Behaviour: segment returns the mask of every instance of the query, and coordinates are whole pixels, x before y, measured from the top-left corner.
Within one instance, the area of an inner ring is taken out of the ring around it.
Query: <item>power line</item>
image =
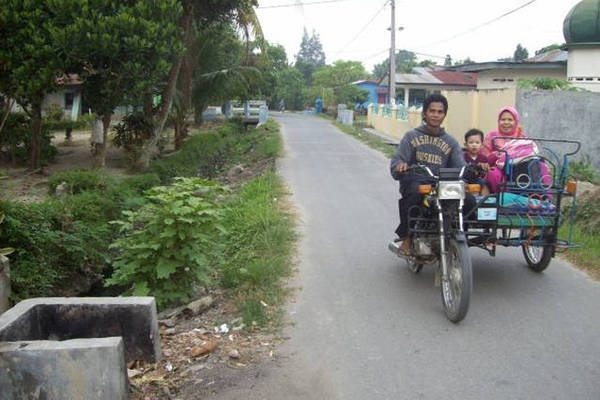
[[[365,58],[363,58],[363,61],[371,59],[379,55],[390,51],[390,49],[388,48],[383,50],[382,50],[369,56]]]
[[[260,9],[277,8],[292,7],[301,6],[312,5],[316,5],[330,3],[340,2],[355,1],[353,0],[320,0],[322,1],[317,1],[307,2],[303,3],[301,2],[290,4],[285,4],[266,6],[259,6],[256,8]]]
[[[426,47],[431,46],[437,44],[444,43],[451,40],[471,32],[485,26],[497,21],[537,1],[538,0],[531,0],[526,3],[501,15],[481,24],[459,33],[445,39],[419,46],[420,47]]]
[[[384,9],[389,2],[389,0],[386,0],[382,6],[361,29],[351,40],[342,47],[342,49],[332,54],[335,56],[342,52],[353,42],[362,34],[371,23]]]

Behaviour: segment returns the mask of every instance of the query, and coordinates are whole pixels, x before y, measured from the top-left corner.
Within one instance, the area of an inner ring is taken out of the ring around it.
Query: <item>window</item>
[[[74,93],[70,92],[66,92],[64,96],[65,96],[65,109],[72,109],[73,105],[74,97]]]

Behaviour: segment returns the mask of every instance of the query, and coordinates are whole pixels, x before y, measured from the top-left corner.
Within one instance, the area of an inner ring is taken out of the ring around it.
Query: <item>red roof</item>
[[[446,85],[453,85],[468,86],[477,87],[477,73],[468,73],[453,71],[438,71],[430,70],[429,73],[442,82]]]

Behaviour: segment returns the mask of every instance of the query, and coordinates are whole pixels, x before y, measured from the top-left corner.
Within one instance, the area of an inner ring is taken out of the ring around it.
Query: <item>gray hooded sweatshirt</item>
[[[409,191],[414,191],[421,180],[418,175],[403,173],[405,174],[401,174],[396,171],[396,165],[402,162],[412,165],[419,164],[424,165],[430,168],[434,174],[438,174],[440,168],[463,167],[465,163],[463,156],[462,149],[457,140],[452,137],[442,128],[438,135],[430,133],[423,124],[421,126],[406,133],[399,144],[391,161],[390,166],[390,171],[393,178],[400,181],[400,190],[403,195]]]

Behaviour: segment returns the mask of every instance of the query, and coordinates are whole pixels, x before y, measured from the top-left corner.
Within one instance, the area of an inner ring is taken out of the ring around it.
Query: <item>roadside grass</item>
[[[239,306],[249,324],[263,324],[274,319],[277,304],[282,304],[284,291],[280,278],[288,275],[293,243],[293,222],[280,200],[285,196],[285,189],[273,171],[274,160],[283,148],[278,124],[271,120],[260,127],[246,131],[239,124],[229,123],[211,131],[194,135],[187,140],[181,152],[154,162],[146,173],[121,177],[106,176],[101,170],[70,170],[54,174],[42,189],[47,197],[38,203],[26,204],[6,200],[0,203],[0,210],[5,212],[6,218],[0,229],[0,241],[18,250],[11,255],[14,302],[29,297],[62,295],[65,289],[79,290],[68,295],[76,295],[85,292],[87,281],[80,285],[75,278],[97,279],[108,272],[116,254],[109,246],[120,234],[109,226],[109,221],[124,218],[122,211],[134,212],[148,202],[146,190],[161,184],[170,183],[177,176],[216,178],[225,175],[231,166],[242,163],[251,174],[239,177],[237,183],[231,187],[225,219],[229,233],[224,240],[228,247],[225,256],[219,254],[213,266],[215,285],[222,285],[232,290],[232,295],[239,299]],[[54,192],[61,182],[67,183],[65,197],[57,197]]]
[[[391,158],[393,155],[395,150],[395,146],[390,144],[388,141],[363,129],[363,126],[366,126],[364,121],[359,120],[358,126],[349,126],[338,122],[328,117],[323,117],[330,120],[337,128],[363,142],[372,148],[380,151],[387,156]]]
[[[237,304],[246,325],[251,326],[277,325],[282,314],[280,310],[287,293],[283,280],[292,274],[292,255],[296,237],[293,217],[282,200],[286,194],[285,187],[274,171],[270,171],[243,186],[238,194],[233,198],[223,224],[228,233],[228,239],[223,256],[223,263],[220,268],[220,285],[234,291]]]
[[[560,257],[567,259],[590,274],[595,279],[600,280],[600,264],[597,262],[600,258],[600,236],[591,234],[589,232],[585,232],[579,224],[575,224],[573,228],[572,242],[581,247],[578,248],[570,249],[564,253],[560,253]],[[560,237],[568,237],[568,226],[564,225],[559,230]]]

